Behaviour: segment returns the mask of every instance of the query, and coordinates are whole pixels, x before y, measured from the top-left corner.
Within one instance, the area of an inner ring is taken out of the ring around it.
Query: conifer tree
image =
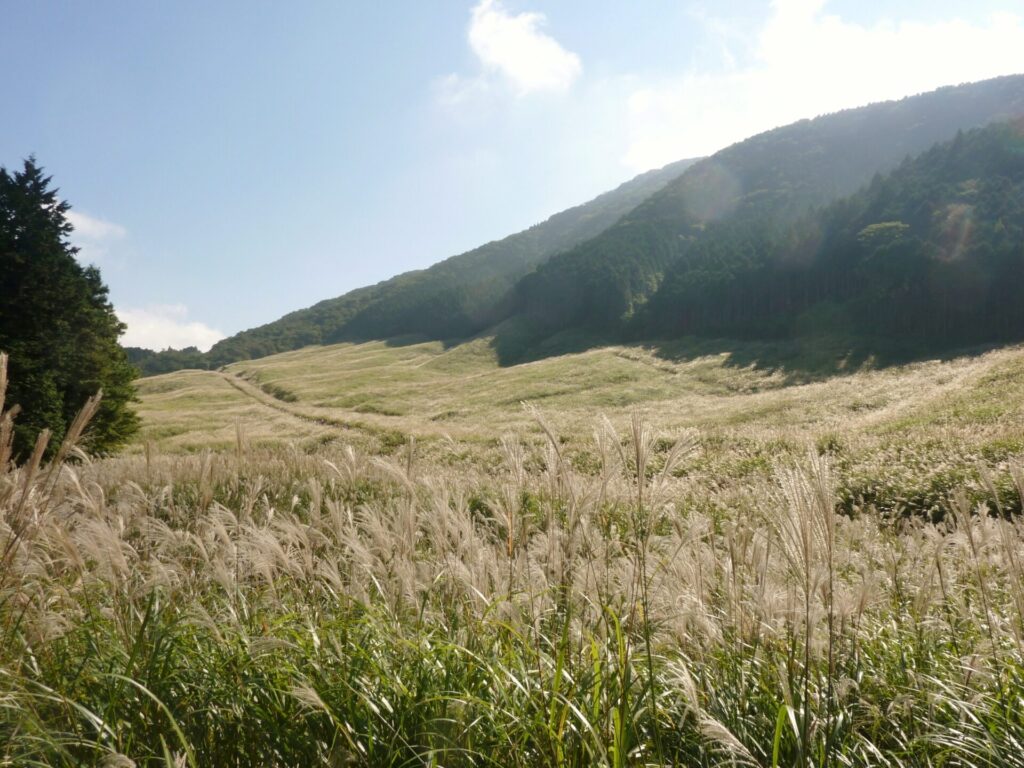
[[[66,216],[69,209],[34,158],[28,158],[19,172],[0,168],[0,351],[10,354],[8,402],[22,407],[16,422],[15,456],[27,453],[40,429],[52,430],[51,446],[58,445],[68,425],[88,398],[102,388],[103,402],[91,426],[86,445],[95,452],[108,452],[123,443],[138,427],[138,418],[129,405],[134,399],[133,370],[117,341],[124,328],[116,316],[97,268],[81,266],[75,258],[77,250],[67,239],[73,229]]]

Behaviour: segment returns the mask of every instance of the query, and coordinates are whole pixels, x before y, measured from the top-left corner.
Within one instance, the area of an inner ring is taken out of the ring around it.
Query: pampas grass
[[[587,449],[595,460],[579,469],[544,416],[535,412],[540,433],[507,434],[499,444],[504,466],[453,465],[421,457],[410,445],[386,458],[330,444],[315,453],[258,447],[239,437],[235,450],[188,456],[159,453],[72,463],[74,441],[46,466],[40,452],[19,468],[4,462],[0,485],[0,765],[391,766],[889,765],[912,766],[1020,765],[1024,735],[1024,600],[1020,554],[1024,532],[1005,504],[1005,490],[1024,476],[1018,464],[983,468],[988,502],[974,489],[946,497],[941,517],[893,518],[863,504],[842,515],[841,470],[827,453],[780,463],[768,473],[714,486],[689,468],[700,459],[696,434],[659,435],[656,422],[636,415],[623,430],[599,418]],[[11,433],[7,414],[0,416],[0,438]],[[85,416],[73,436],[87,435]]]

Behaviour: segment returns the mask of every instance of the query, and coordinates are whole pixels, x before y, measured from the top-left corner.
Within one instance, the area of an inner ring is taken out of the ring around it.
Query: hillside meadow
[[[891,366],[832,341],[733,344],[728,347],[708,341],[678,342],[668,347],[616,346],[554,356],[518,366],[499,367],[488,338],[449,348],[438,342],[397,345],[380,342],[315,347],[235,364],[220,371],[183,371],[139,381],[143,430],[136,449],[177,452],[284,446],[306,453],[346,446],[381,455],[407,453],[410,438],[418,460],[447,467],[471,465],[482,470],[501,465],[501,438],[512,433],[534,443],[543,437],[535,413],[543,414],[567,459],[584,472],[595,465],[592,434],[595,420],[605,419],[622,432],[637,413],[667,441],[695,431],[700,450],[685,473],[708,484],[770,477],[780,463],[793,464],[811,452],[828,454],[841,473],[840,488],[847,506],[872,504],[886,515],[940,515],[947,495],[961,484],[980,490],[979,465],[1004,474],[1006,463],[1024,449],[1024,347],[1010,347]],[[1005,504],[1020,507],[1004,478]]]
[[[1019,347],[886,368],[817,350],[611,347],[501,369],[483,339],[465,346],[364,344],[317,348],[234,365],[221,372],[185,371],[139,381],[143,437],[121,457],[87,458],[74,427],[50,465],[34,460],[0,475],[0,765],[236,765],[495,766],[784,765],[1000,766],[1021,764],[1024,628],[1021,428],[1023,351]],[[0,426],[0,443],[9,439],[10,411]]]

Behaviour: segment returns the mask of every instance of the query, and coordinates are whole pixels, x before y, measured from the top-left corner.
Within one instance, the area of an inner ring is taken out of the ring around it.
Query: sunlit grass
[[[1024,349],[1013,347],[972,356],[880,368],[865,367],[812,375],[810,369],[770,367],[757,360],[770,357],[760,345],[738,345],[728,354],[708,344],[681,345],[657,354],[646,347],[609,347],[500,368],[485,338],[447,349],[438,342],[392,346],[381,342],[313,348],[234,365],[224,372],[184,372],[140,381],[143,438],[160,450],[232,449],[239,428],[253,445],[293,446],[307,452],[334,441],[388,454],[414,436],[421,460],[491,467],[500,461],[499,438],[503,433],[539,434],[522,402],[543,408],[554,432],[581,469],[589,464],[591,424],[599,413],[623,431],[636,410],[666,433],[696,427],[702,434],[700,461],[686,470],[709,483],[770,476],[774,465],[792,463],[812,449],[828,451],[837,465],[844,504],[859,494],[885,512],[933,511],[945,495],[964,482],[978,488],[977,462],[998,463],[1019,451],[1024,420]],[[272,387],[289,393],[287,402],[271,394]],[[788,353],[792,366],[800,361],[798,347]],[[811,360],[823,355],[819,349],[802,352]]]
[[[1022,765],[1024,681],[1024,532],[1018,518],[1023,483],[1017,349],[795,384],[773,371],[731,368],[720,355],[672,363],[641,349],[611,348],[505,370],[483,360],[478,348],[460,373],[460,349],[335,347],[244,364],[251,380],[215,372],[182,372],[141,383],[147,438],[131,455],[90,462],[68,446],[69,463],[4,467],[0,480],[0,765],[437,765],[566,766],[707,765]],[[451,409],[444,420],[315,406],[316,396],[372,395],[377,368],[434,365],[434,389],[407,388],[395,371],[379,376],[381,393],[406,392],[407,408]],[[543,392],[575,386],[575,392],[536,399],[540,412],[511,403],[517,391]],[[629,393],[635,387],[658,387],[661,397],[634,408]],[[999,409],[997,422],[973,422],[969,406]],[[298,395],[286,403],[259,386],[269,382]],[[314,355],[335,356],[332,385]]]

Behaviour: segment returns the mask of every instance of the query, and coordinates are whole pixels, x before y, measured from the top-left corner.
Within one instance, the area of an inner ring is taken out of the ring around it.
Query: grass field
[[[667,429],[678,427],[763,429],[830,430],[840,426],[864,433],[894,422],[910,426],[989,423],[1020,417],[1019,374],[1024,368],[1024,350],[1017,347],[953,359],[873,369],[869,364],[846,374],[825,375],[735,362],[736,353],[694,354],[679,362],[644,347],[610,347],[501,368],[484,340],[446,350],[439,342],[391,347],[382,342],[312,348],[228,366],[224,372],[184,371],[139,381],[145,427],[143,438],[173,450],[233,444],[237,421],[255,428],[267,414],[264,405],[301,417],[288,424],[280,422],[266,433],[277,442],[321,436],[313,427],[317,418],[370,431],[396,430],[422,438],[449,436],[471,440],[490,439],[505,429],[521,429],[532,421],[519,405],[524,402],[542,408],[568,430],[583,428],[597,411],[615,420],[638,409]],[[756,358],[748,347],[744,357]]]
[[[808,350],[610,347],[502,369],[484,340],[461,346],[368,344],[315,348],[231,366],[223,372],[187,371],[140,381],[143,436],[124,456],[62,462],[3,469],[0,487],[0,765],[713,766],[1024,766],[1024,529],[1018,516],[1024,485],[1024,348],[890,367],[855,366]]]
[[[1024,450],[1024,347],[1011,347],[953,358],[882,367],[864,361],[854,370],[843,370],[843,352],[827,357],[818,349],[780,349],[750,344],[722,353],[707,344],[657,352],[647,347],[608,347],[501,368],[485,339],[449,349],[436,342],[393,347],[382,342],[312,348],[233,365],[221,372],[186,371],[140,381],[143,440],[161,451],[235,450],[239,437],[254,446],[290,445],[307,452],[332,443],[387,455],[401,449],[412,436],[421,458],[448,463],[470,461],[486,467],[500,460],[500,437],[513,433],[540,439],[532,409],[538,409],[579,467],[590,463],[593,425],[599,416],[623,430],[637,412],[668,436],[696,429],[701,445],[701,462],[691,470],[715,478],[741,479],[753,473],[768,476],[775,466],[827,448],[841,466],[844,494],[867,493],[886,512],[917,506],[934,512],[942,496],[958,484],[978,485],[977,464],[984,463],[1000,471],[1008,458]],[[762,359],[789,361],[766,365]]]

